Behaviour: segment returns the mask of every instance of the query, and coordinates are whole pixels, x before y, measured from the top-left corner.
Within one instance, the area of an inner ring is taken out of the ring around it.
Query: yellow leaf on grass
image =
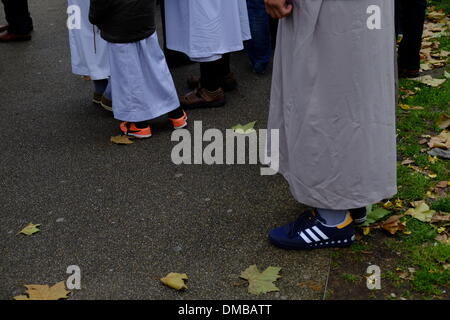
[[[390,201],[387,201],[387,202],[383,204],[383,207],[386,209],[388,209],[392,207],[393,205],[394,204]]]
[[[53,300],[66,299],[69,297],[70,291],[66,290],[64,281],[61,281],[50,287],[47,285],[25,285],[26,289],[27,287],[26,295],[15,296],[14,299],[17,300]]]
[[[431,221],[433,216],[436,212],[434,210],[430,210],[429,206],[423,201],[419,201],[414,203],[414,208],[410,209],[405,212],[406,215],[410,215],[416,219],[421,221],[424,222],[429,222]]]
[[[396,199],[395,202],[395,206],[398,208],[402,208],[404,204],[403,205],[403,200],[399,199]]]
[[[412,106],[404,104],[399,104],[399,107],[404,110],[422,110],[425,108],[418,106]]]
[[[245,270],[241,273],[240,277],[248,281],[249,282],[248,291],[249,293],[257,295],[262,293],[266,293],[276,291],[280,291],[273,282],[277,281],[282,276],[278,274],[282,269],[278,267],[268,267],[265,271],[261,272],[258,269],[256,265],[252,265]]]
[[[364,235],[368,235],[370,232],[370,227],[363,227],[362,230]]]
[[[122,145],[126,145],[133,144],[134,142],[129,136],[123,135],[120,135],[116,136],[112,136],[110,140],[112,143]]]
[[[431,164],[435,164],[438,160],[439,159],[435,156],[430,156],[429,154],[428,159],[428,160]]]
[[[179,290],[188,289],[184,281],[189,279],[188,278],[187,274],[174,273],[170,273],[165,277],[160,279],[162,283],[176,290]]]
[[[41,231],[39,228],[42,225],[38,224],[35,224],[29,223],[26,227],[22,229],[19,233],[24,234],[29,236],[30,235],[37,233]]]

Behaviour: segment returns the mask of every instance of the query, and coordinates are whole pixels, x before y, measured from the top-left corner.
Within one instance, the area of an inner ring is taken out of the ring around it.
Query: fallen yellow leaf
[[[116,136],[112,136],[110,140],[112,143],[122,145],[126,145],[133,144],[134,142],[129,136],[123,135],[120,135]]]
[[[162,283],[176,290],[181,290],[188,289],[184,281],[189,279],[188,278],[187,274],[174,273],[170,273],[165,277],[160,279]]]
[[[15,296],[14,299],[17,300],[53,300],[66,299],[69,297],[70,291],[66,290],[64,281],[61,281],[50,287],[47,285],[24,285],[27,289],[26,295]]]
[[[29,236],[30,235],[37,233],[41,231],[39,228],[42,225],[38,224],[35,224],[29,223],[26,227],[22,229],[19,233],[21,233]]]
[[[245,270],[241,273],[240,277],[248,281],[249,282],[248,291],[250,293],[258,295],[258,294],[271,292],[276,291],[280,291],[273,282],[277,281],[282,276],[278,274],[282,269],[278,267],[268,267],[265,271],[261,272],[258,269],[256,265],[252,265]]]

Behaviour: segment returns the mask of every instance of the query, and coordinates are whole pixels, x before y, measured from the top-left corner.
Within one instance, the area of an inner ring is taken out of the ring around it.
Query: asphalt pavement
[[[92,84],[71,73],[66,21],[66,2],[58,0],[30,1],[30,8],[36,26],[32,42],[0,44],[0,131],[0,299],[9,299],[25,291],[24,284],[52,284],[67,279],[66,268],[71,265],[79,265],[82,277],[82,290],[73,290],[72,299],[322,299],[328,274],[331,251],[292,252],[278,249],[268,243],[267,234],[271,228],[290,221],[304,208],[291,197],[288,185],[281,176],[260,176],[260,165],[174,165],[171,160],[171,151],[175,144],[170,138],[172,131],[165,117],[152,121],[153,138],[127,146],[120,146],[110,143],[110,137],[119,133],[117,121],[110,114],[91,103]],[[237,53],[232,56],[232,67],[239,81],[239,90],[227,94],[228,104],[222,108],[189,111],[190,129],[194,121],[202,121],[204,129],[215,128],[223,131],[239,123],[257,122],[257,128],[266,128],[271,77],[252,73],[245,53]],[[262,270],[269,266],[281,267],[282,278],[276,282],[281,292],[255,296],[250,295],[239,279],[240,273],[254,263]],[[170,272],[188,273],[188,291],[177,292],[162,285],[158,280]],[[179,93],[187,91],[185,81],[190,74],[198,74],[198,65],[193,65],[172,70]],[[17,235],[19,231],[30,222],[41,224],[41,232],[31,236]],[[297,284],[307,280],[314,281],[323,289],[317,290]],[[0,22],[5,20],[0,12]]]

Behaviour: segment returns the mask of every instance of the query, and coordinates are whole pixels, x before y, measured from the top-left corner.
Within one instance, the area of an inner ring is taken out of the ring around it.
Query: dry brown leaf
[[[444,130],[438,136],[432,137],[428,143],[428,146],[431,148],[437,148],[446,149],[450,149],[450,131]]]
[[[400,215],[395,215],[393,216],[392,216],[388,219],[380,224],[381,228],[382,228],[390,233],[390,234],[394,235],[395,234],[399,231],[403,231],[405,228],[405,224],[399,220],[404,216]]]
[[[447,188],[450,184],[449,184],[450,182],[448,181],[441,181],[437,183],[436,186],[438,188]]]
[[[309,280],[307,281],[301,282],[297,284],[298,286],[303,287],[308,287],[313,290],[317,292],[321,292],[323,288],[323,286],[318,283],[314,281]]]
[[[450,116],[446,114],[441,114],[438,119],[437,122],[437,126],[442,129],[445,129],[449,127],[450,125]]]
[[[443,212],[439,212],[432,217],[431,222],[432,223],[445,223],[450,222],[450,214],[448,213]]]
[[[414,163],[415,163],[415,161],[410,159],[406,159],[402,161],[401,164],[404,165],[408,165]]]
[[[441,234],[435,237],[435,241],[436,240],[442,243],[446,244],[450,244],[450,238],[447,234],[443,233],[445,234]]]

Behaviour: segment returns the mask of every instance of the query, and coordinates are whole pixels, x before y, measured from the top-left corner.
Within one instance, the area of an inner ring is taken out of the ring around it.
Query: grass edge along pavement
[[[392,199],[388,199],[372,207],[374,220],[358,230],[358,242],[348,249],[332,251],[332,257],[329,289],[326,295],[326,299],[392,299],[449,299],[450,269],[450,187],[449,182],[450,160],[428,155],[430,138],[439,135],[445,129],[438,126],[439,120],[450,114],[450,2],[443,0],[430,1],[427,16],[427,26],[424,36],[424,47],[431,45],[431,50],[424,48],[422,53],[423,65],[431,64],[431,70],[424,72],[436,79],[447,79],[442,85],[434,87],[412,80],[401,79],[399,83],[400,93],[397,112],[398,170],[398,179],[399,193]],[[377,264],[381,269],[381,290],[368,290],[366,284],[367,280],[366,268],[371,264]],[[435,28],[447,29],[446,33],[430,39],[428,29]],[[436,14],[448,16],[442,20],[436,19]],[[444,56],[435,56],[440,52]]]

